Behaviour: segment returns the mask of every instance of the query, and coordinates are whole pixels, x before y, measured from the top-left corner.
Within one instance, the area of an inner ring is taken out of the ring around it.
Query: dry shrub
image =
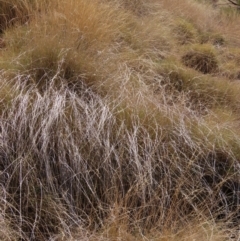
[[[196,46],[191,50],[186,53],[182,56],[182,62],[188,67],[193,68],[205,74],[211,73],[215,72],[218,68],[218,63],[215,52],[214,51],[212,47],[208,45],[198,45],[200,46]]]

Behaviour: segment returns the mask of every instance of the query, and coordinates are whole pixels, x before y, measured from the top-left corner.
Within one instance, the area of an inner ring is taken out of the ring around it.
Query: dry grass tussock
[[[0,1],[2,14],[0,14],[1,37],[6,45],[0,49],[0,143],[0,240],[127,240],[131,241],[140,240],[169,241],[174,240],[239,240],[240,175],[239,84],[235,78],[226,75],[226,62],[230,57],[233,64],[237,64],[239,56],[233,53],[239,43],[233,35],[225,37],[227,18],[220,9],[213,9],[202,3],[184,0],[177,7],[174,1],[74,0],[43,1],[41,5],[36,1]],[[215,30],[220,20],[224,23]],[[234,16],[239,21],[240,17]]]

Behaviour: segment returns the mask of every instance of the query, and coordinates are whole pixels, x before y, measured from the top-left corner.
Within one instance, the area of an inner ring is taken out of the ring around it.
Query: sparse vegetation
[[[0,239],[4,241],[11,240],[61,240],[65,241],[82,240],[94,241],[107,240],[149,240],[154,241],[189,240],[212,241],[239,240],[240,210],[240,146],[239,111],[240,107],[239,58],[240,44],[239,15],[229,16],[229,12],[223,12],[221,6],[213,8],[204,1],[183,0],[176,6],[175,0],[130,0],[57,0],[51,1],[9,0],[0,2],[0,194]]]

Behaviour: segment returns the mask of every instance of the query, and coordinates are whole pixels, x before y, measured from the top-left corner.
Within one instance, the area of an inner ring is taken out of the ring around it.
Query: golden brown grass
[[[157,1],[92,0],[20,1],[0,1],[0,23],[4,45],[0,50],[0,201],[0,239],[5,240],[152,240],[156,241],[187,240],[227,240],[233,237],[238,240],[239,213],[240,169],[239,165],[240,151],[239,111],[240,103],[238,78],[236,74],[239,61],[239,15],[229,16],[220,9],[196,1],[184,0],[177,4],[172,0]]]

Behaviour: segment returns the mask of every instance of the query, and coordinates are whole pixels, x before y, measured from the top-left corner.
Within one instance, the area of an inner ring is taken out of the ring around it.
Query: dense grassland
[[[88,241],[113,240],[134,241],[138,240],[165,241],[219,241],[240,239],[240,100],[240,15],[238,10],[221,5],[215,8],[206,1],[180,0],[0,0],[0,204],[0,240],[6,241],[23,240]]]

